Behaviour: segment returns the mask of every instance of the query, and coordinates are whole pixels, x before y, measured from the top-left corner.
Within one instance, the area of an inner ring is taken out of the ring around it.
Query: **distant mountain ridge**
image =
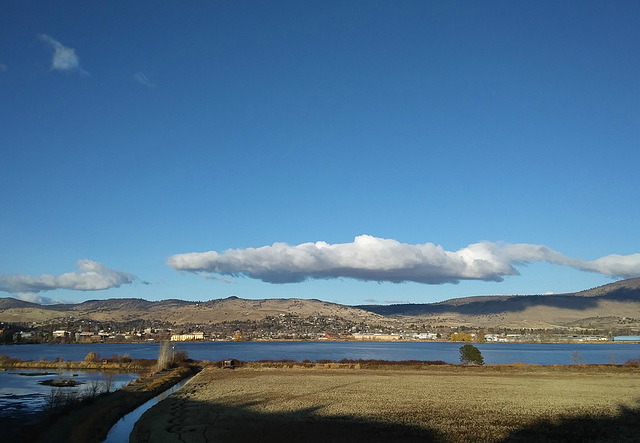
[[[339,317],[352,322],[396,326],[413,323],[447,326],[551,328],[571,326],[582,327],[612,327],[623,318],[625,322],[637,321],[640,327],[640,277],[621,281],[574,293],[542,295],[507,295],[464,297],[435,303],[421,304],[373,305],[348,306],[316,300],[298,299],[273,299],[249,300],[236,297],[199,302],[172,299],[157,301],[130,298],[125,299],[90,300],[78,304],[42,305],[12,298],[0,298],[0,322],[44,322],[68,318],[118,322],[137,320],[151,320],[177,325],[218,323],[228,321],[261,320],[268,316],[291,314],[302,317],[315,316]]]
[[[614,327],[617,319],[631,319],[640,325],[640,278],[633,278],[574,293],[535,295],[506,295],[466,297],[428,304],[364,305],[356,307],[391,318],[427,322],[479,326],[486,327],[496,326],[509,327],[548,328],[572,326],[581,327]],[[608,322],[600,319],[609,318]]]
[[[382,323],[386,320],[380,315],[355,308],[318,300],[282,299],[246,300],[234,296],[226,298],[202,302],[196,302],[172,299],[159,301],[148,301],[141,299],[121,299],[91,300],[76,304],[41,305],[11,298],[0,298],[0,322],[38,322],[68,318],[121,322],[136,320],[151,320],[178,325],[198,323],[202,324],[229,321],[261,320],[268,316],[277,316],[283,314],[293,314],[303,317],[316,315],[321,316],[334,316],[357,322],[368,321]]]
[[[533,306],[548,306],[566,309],[581,310],[597,306],[598,300],[629,301],[640,302],[640,278],[633,278],[574,293],[534,295],[511,295],[477,296],[458,298],[435,303],[423,304],[364,305],[360,305],[355,307],[386,316],[395,315],[429,315],[453,312],[472,315],[487,314],[524,310]]]

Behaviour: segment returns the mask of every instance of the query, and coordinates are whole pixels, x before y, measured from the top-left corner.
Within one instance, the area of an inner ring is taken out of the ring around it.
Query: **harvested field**
[[[640,433],[640,369],[620,366],[501,366],[469,367],[452,365],[366,369],[354,369],[352,365],[329,364],[310,367],[267,367],[251,364],[232,371],[208,367],[177,392],[147,412],[135,426],[131,442],[273,441],[287,439],[291,441],[440,441],[444,442],[557,441],[638,441]]]

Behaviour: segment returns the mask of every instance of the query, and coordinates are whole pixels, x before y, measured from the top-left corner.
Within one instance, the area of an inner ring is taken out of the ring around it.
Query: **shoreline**
[[[297,343],[312,342],[342,342],[365,343],[459,343],[463,344],[467,343],[475,345],[482,344],[606,344],[640,344],[638,340],[633,341],[619,340],[547,340],[527,341],[523,340],[517,341],[486,341],[482,342],[470,341],[463,341],[416,339],[407,340],[397,339],[388,339],[366,340],[343,338],[309,339],[265,339],[260,338],[248,340],[192,340],[170,341],[173,344],[187,343],[191,344],[196,343],[232,343],[255,342],[293,342]],[[154,341],[137,341],[115,342],[82,342],[60,343],[6,343],[0,344],[0,349],[5,346],[7,347],[31,345],[63,345],[67,346],[82,345],[119,345],[142,344],[159,344],[165,342],[162,340]]]
[[[15,358],[4,360],[0,360],[0,370],[27,369],[47,369],[55,371],[64,370],[95,371],[129,372],[138,373],[148,372],[156,362],[151,363],[151,359],[147,364],[133,363],[111,363],[89,362],[70,361],[56,362],[27,360],[23,361]]]

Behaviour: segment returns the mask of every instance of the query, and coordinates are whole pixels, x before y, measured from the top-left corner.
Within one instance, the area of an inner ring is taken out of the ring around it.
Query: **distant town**
[[[277,316],[269,316],[257,321],[231,321],[213,324],[192,324],[176,326],[171,324],[152,321],[104,322],[69,318],[64,321],[55,321],[24,323],[0,323],[0,342],[4,344],[43,343],[98,343],[151,342],[172,341],[176,342],[199,341],[313,340],[409,341],[503,342],[593,342],[640,341],[640,336],[630,334],[624,327],[614,331],[588,330],[581,328],[537,329],[479,328],[443,326],[435,326],[424,324],[412,324],[393,327],[386,325],[371,325],[349,321],[337,316],[311,316],[303,318],[292,314],[281,314]]]

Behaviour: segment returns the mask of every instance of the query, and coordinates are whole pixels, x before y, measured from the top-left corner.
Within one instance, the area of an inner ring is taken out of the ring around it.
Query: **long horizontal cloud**
[[[462,280],[502,281],[505,276],[519,274],[515,266],[530,262],[543,261],[607,275],[626,278],[640,276],[640,254],[625,256],[611,255],[591,261],[567,257],[543,245],[521,244],[507,244],[484,242],[472,244],[457,251],[448,251],[431,243],[413,245],[367,235],[355,237],[354,242],[334,245],[325,242],[305,243],[294,246],[283,243],[277,243],[259,248],[231,249],[221,253],[213,251],[198,253],[188,253],[171,256],[167,261],[168,266],[180,271],[205,272],[226,275],[243,275],[271,283],[292,283],[312,279],[348,278],[370,281],[413,282],[429,284],[456,283]]]
[[[0,291],[12,293],[19,293],[28,292],[35,293],[58,289],[64,289],[88,291],[91,290],[102,290],[116,287],[134,282],[137,278],[127,273],[113,270],[98,262],[85,259],[77,261],[78,271],[66,273],[57,276],[45,274],[40,276],[18,275],[0,275]]]

